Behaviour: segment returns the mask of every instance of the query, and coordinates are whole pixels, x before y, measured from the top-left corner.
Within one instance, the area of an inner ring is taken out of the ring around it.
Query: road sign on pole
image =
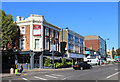
[[[55,51],[55,45],[51,45],[51,51]]]
[[[52,59],[53,69],[54,67],[54,57],[55,45],[51,45],[52,55]]]

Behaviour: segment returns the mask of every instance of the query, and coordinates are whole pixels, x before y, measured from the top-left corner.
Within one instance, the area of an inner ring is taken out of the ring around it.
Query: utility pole
[[[63,28],[62,30],[62,59],[63,57]]]
[[[55,45],[51,45],[52,54],[52,58],[53,70],[55,68],[54,65],[54,55]]]
[[[53,70],[55,68],[54,65],[54,49],[52,52],[52,58]]]

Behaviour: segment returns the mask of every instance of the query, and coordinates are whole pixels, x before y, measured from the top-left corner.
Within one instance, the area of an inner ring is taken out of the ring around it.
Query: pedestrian
[[[20,69],[20,73],[24,72],[23,71],[23,64],[22,64]]]
[[[76,60],[75,64],[79,63],[77,62]]]

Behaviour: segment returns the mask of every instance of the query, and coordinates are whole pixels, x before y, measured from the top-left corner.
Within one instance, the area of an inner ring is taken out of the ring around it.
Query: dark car
[[[89,69],[93,67],[91,65],[86,63],[87,62],[80,62],[74,65],[73,66],[74,69],[77,70]]]

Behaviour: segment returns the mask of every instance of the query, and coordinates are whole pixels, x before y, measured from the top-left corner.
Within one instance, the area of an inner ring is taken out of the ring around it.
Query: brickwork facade
[[[99,51],[99,40],[85,40],[84,43],[85,43],[85,47],[90,48],[92,48],[94,50]]]

